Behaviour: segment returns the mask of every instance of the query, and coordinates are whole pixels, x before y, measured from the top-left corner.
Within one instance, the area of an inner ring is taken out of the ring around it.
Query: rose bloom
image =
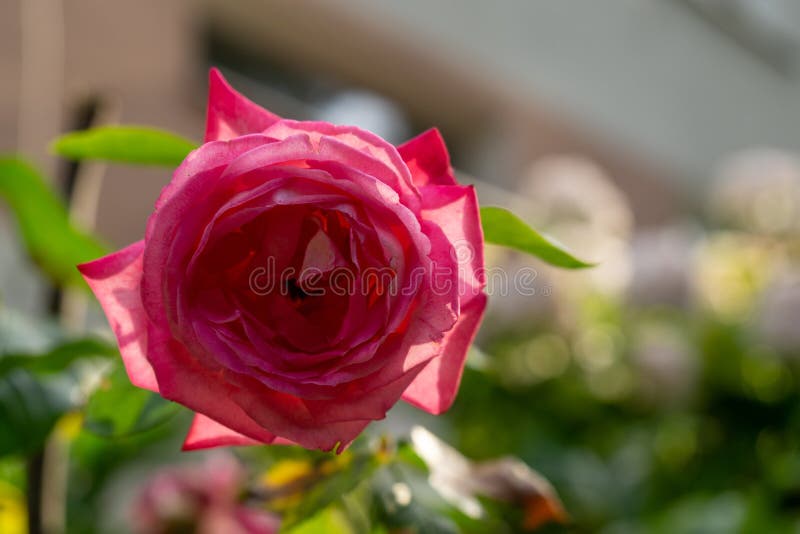
[[[485,308],[482,232],[474,188],[457,185],[441,135],[434,128],[397,147],[356,127],[282,119],[256,105],[232,89],[216,69],[211,71],[205,143],[186,157],[156,203],[143,240],[79,268],[102,305],[116,337],[131,382],[196,411],[184,449],[264,443],[294,443],[310,448],[341,451],[373,420],[381,419],[400,398],[435,415],[449,408],[456,395],[467,352]]]
[[[130,513],[131,525],[134,531],[144,534],[165,534],[179,532],[194,532],[200,534],[273,534],[279,531],[280,519],[264,510],[245,506],[239,500],[245,492],[246,473],[234,458],[226,456],[213,456],[200,465],[165,469],[148,480],[135,501]]]

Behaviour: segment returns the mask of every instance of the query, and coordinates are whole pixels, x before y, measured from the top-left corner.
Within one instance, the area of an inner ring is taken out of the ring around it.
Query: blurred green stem
[[[63,534],[66,529],[66,507],[70,440],[59,432],[55,432],[48,438],[45,449],[42,481],[46,482],[43,486],[41,493],[41,523],[43,530],[49,534]]]
[[[42,525],[42,498],[44,467],[45,456],[43,451],[39,451],[29,457],[27,463],[27,499],[28,521],[28,528],[29,534],[42,534],[43,530]]]

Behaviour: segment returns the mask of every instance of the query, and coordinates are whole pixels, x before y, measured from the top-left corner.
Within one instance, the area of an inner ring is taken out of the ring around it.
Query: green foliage
[[[509,247],[534,256],[554,266],[572,269],[586,268],[594,265],[578,259],[568,252],[560,245],[529,227],[525,222],[508,210],[498,207],[489,206],[480,208],[480,214],[485,240],[488,243]]]
[[[15,158],[1,158],[0,163],[0,198],[5,199],[16,219],[22,239],[30,256],[37,265],[58,284],[67,284],[86,287],[75,265],[100,257],[107,253],[107,249],[93,237],[77,229],[70,224],[67,211],[63,203],[38,172],[28,162]]]
[[[296,526],[284,531],[291,534],[316,534],[324,532],[330,533],[349,534],[361,534],[361,532],[353,528],[342,510],[337,507],[329,507],[320,511],[309,519]]]
[[[58,154],[70,160],[102,160],[122,163],[165,166],[177,166],[198,145],[173,133],[152,128],[131,126],[105,126],[69,133],[53,142],[52,149]]]
[[[411,467],[427,474],[428,472],[428,467],[424,460],[421,458],[410,443],[405,441],[398,444],[396,456],[398,463]]]
[[[378,459],[367,451],[348,452],[334,459],[328,459],[317,466],[322,468],[316,472],[332,470],[331,475],[324,475],[314,481],[306,490],[301,501],[295,506],[288,510],[283,519],[282,528],[288,531],[332,504],[337,503],[342,496],[353,490],[362,480],[368,479],[379,465]]]
[[[70,340],[43,353],[12,353],[0,354],[0,378],[16,369],[24,369],[28,371],[43,374],[60,372],[79,359],[90,357],[99,357],[104,358],[119,357],[119,352],[115,347],[103,341],[93,338],[83,338],[85,339]]]
[[[8,454],[30,454],[38,452],[57,420],[68,411],[78,409],[81,397],[77,394],[77,376],[72,365],[80,360],[118,357],[118,350],[104,341],[93,338],[67,339],[50,321],[36,321],[0,307],[0,456]]]
[[[422,534],[442,534],[462,532],[484,532],[471,520],[440,498],[427,484],[425,478],[427,469],[421,459],[414,457],[407,451],[372,450],[361,441],[355,452],[346,451],[344,455],[353,454],[352,458],[341,460],[322,460],[338,464],[340,468],[325,478],[315,479],[312,485],[302,490],[302,501],[283,516],[282,531],[294,534],[300,533],[325,532],[348,534],[374,534],[399,531]],[[309,451],[300,455],[313,456]],[[456,525],[461,521],[461,529]],[[309,500],[313,505],[306,505]]]
[[[0,456],[23,453],[29,454],[39,451],[48,435],[59,418],[73,406],[69,396],[68,385],[62,380],[40,380],[27,371],[16,370],[0,378]]]
[[[151,392],[132,385],[121,362],[117,362],[108,376],[104,378],[96,391],[91,395],[85,408],[85,418],[84,425],[86,430],[98,436],[116,439],[147,431],[167,422],[180,411],[181,407]]]
[[[420,534],[456,534],[460,531],[453,518],[465,518],[462,514],[443,501],[439,495],[429,487],[426,479],[420,476],[420,472],[399,464],[392,464],[378,472],[372,484],[375,513],[375,522],[385,526],[389,532],[399,531]],[[462,530],[468,533],[468,528]]]

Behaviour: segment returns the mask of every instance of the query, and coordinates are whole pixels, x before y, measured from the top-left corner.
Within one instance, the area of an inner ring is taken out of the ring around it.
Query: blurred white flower
[[[757,312],[756,325],[757,330],[764,342],[769,346],[784,352],[800,354],[800,329],[797,324],[800,317],[800,271],[788,271],[780,274],[770,283],[761,296]]]
[[[483,322],[478,334],[479,341],[512,331],[530,331],[532,327],[543,324],[555,315],[555,301],[553,297],[553,281],[549,271],[542,269],[540,264],[534,262],[530,256],[506,250],[499,251],[500,247],[490,245],[486,248],[493,251],[487,271],[487,293],[490,297]],[[521,275],[530,274],[524,280]]]
[[[674,405],[688,401],[694,391],[699,377],[699,363],[696,355],[684,332],[671,325],[646,323],[637,329],[633,339],[632,360],[638,372],[640,392],[649,400],[661,404]]]
[[[720,221],[748,230],[770,234],[796,233],[800,231],[800,157],[796,154],[771,148],[758,148],[740,152],[723,161],[717,171],[711,194],[710,204],[712,215]]]
[[[691,270],[689,266],[693,265],[697,245],[701,237],[700,230],[689,224],[678,224],[655,229],[646,230],[636,233],[631,248],[632,276],[628,292],[629,302],[642,307],[661,306],[684,308],[689,304],[692,290]]]
[[[633,217],[627,199],[600,167],[590,160],[577,155],[555,155],[542,158],[532,164],[523,178],[518,189],[523,198],[519,199],[519,209],[532,208],[530,216],[534,221],[547,227],[574,224],[586,227],[603,234],[626,239],[633,229]]]
[[[533,530],[546,523],[566,521],[567,517],[562,504],[552,485],[542,476],[517,458],[509,457],[479,462],[472,462],[455,449],[421,426],[415,426],[411,432],[411,439],[414,450],[426,464],[430,472],[429,481],[432,487],[446,500],[470,517],[477,518],[483,517],[484,511],[479,496],[519,505],[524,512],[523,529]]]
[[[752,312],[758,296],[787,262],[784,252],[772,243],[756,236],[742,233],[718,232],[709,236],[698,248],[698,253],[693,272],[694,288],[701,305],[727,320],[745,320]]]

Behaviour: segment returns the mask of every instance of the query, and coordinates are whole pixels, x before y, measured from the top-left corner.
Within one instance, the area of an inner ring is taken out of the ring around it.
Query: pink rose
[[[222,445],[293,442],[308,448],[329,450],[349,444],[371,420],[381,419],[400,398],[435,415],[448,409],[455,398],[467,352],[485,308],[482,234],[474,188],[457,185],[441,135],[432,129],[396,148],[377,136],[354,127],[281,119],[232,90],[216,69],[211,71],[205,143],[186,158],[158,199],[143,240],[79,268],[110,319],[131,382],[198,412],[184,446],[187,450]]]
[[[166,469],[159,472],[146,483],[131,509],[131,519],[133,530],[144,534],[167,534],[173,532],[194,532],[200,534],[274,534],[278,532],[280,524],[279,518],[261,509],[246,506],[239,500],[246,490],[247,474],[234,458],[226,456],[213,456],[201,465]]]

